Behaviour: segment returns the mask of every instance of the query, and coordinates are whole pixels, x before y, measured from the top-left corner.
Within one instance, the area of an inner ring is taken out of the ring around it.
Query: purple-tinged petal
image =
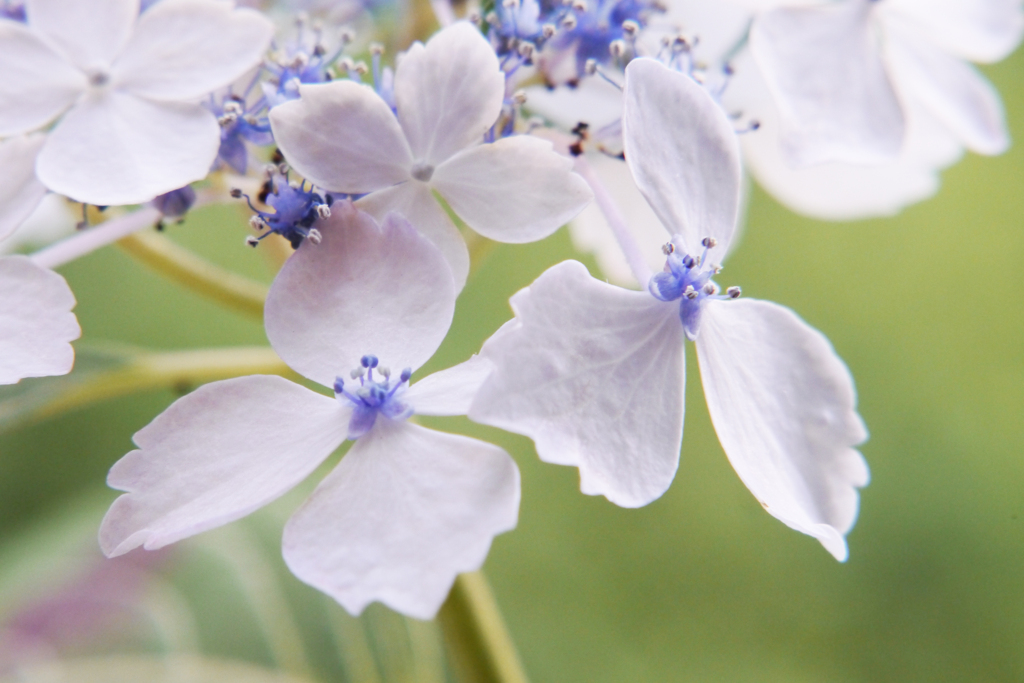
[[[400,58],[395,75],[395,94],[398,117],[416,161],[435,167],[465,147],[482,141],[485,132],[496,122],[503,102],[505,83],[497,58],[488,42],[474,26],[467,22],[458,22],[440,31],[424,45],[416,43]]]
[[[323,237],[319,244],[306,239],[284,266],[272,285],[265,307],[265,324],[268,338],[279,355],[297,372],[329,388],[336,378],[359,366],[362,356],[374,353],[383,365],[396,369],[417,369],[432,356],[447,333],[453,316],[456,294],[451,271],[442,253],[398,214],[390,214],[379,227],[369,215],[344,202],[333,205],[331,217],[316,224]]]
[[[438,167],[433,175],[431,183],[450,205],[455,213],[477,232],[491,239],[508,243],[523,243],[543,239],[573,218],[589,203],[593,196],[585,181],[572,171],[572,161],[554,151],[551,142],[527,135],[520,135],[462,151]]]
[[[84,71],[106,72],[129,39],[139,13],[139,0],[91,0],[87,1],[49,0],[26,0],[25,7],[28,25],[69,60]]]
[[[849,372],[826,338],[787,308],[765,301],[742,299],[731,301],[708,301],[697,345],[702,380],[711,418],[727,456],[742,481],[769,513],[795,529],[816,538],[840,562],[848,557],[845,536],[853,526],[858,512],[858,487],[868,484],[868,469],[861,454],[852,447],[868,438],[865,428],[856,410],[856,396]]]
[[[681,235],[687,254],[700,254],[702,240],[709,236],[718,241],[721,255],[727,253],[737,223],[741,178],[739,148],[736,134],[720,106],[692,78],[669,69],[653,59],[636,59],[627,66],[623,134],[626,159],[637,185],[670,235]]]
[[[555,266],[510,299],[519,326],[505,326],[485,345],[481,355],[496,366],[471,406],[470,419],[533,438],[541,461],[579,467],[582,493],[603,496],[623,508],[644,506],[664,493],[676,473],[682,436],[683,412],[684,339],[675,304],[659,302],[647,293],[626,290],[595,280],[580,263],[570,260]]]
[[[112,84],[136,95],[164,101],[195,100],[218,88],[226,86],[259,63],[273,36],[274,25],[258,12],[246,8],[235,9],[233,2],[202,0],[162,0],[141,15],[131,37],[112,68]]]
[[[276,141],[289,164],[310,181],[325,189],[350,194],[361,194],[384,188],[410,179],[412,156],[402,131],[389,106],[369,86],[345,80],[322,84],[300,86],[301,97],[273,108],[270,113],[270,120]]]
[[[458,293],[462,290],[469,274],[470,260],[468,249],[460,232],[446,212],[440,205],[427,185],[417,182],[408,182],[371,193],[355,202],[356,207],[368,213],[380,223],[392,211],[408,217],[414,228],[434,244],[444,255],[452,271]]]
[[[0,20],[0,77],[0,137],[22,134],[45,125],[71,106],[88,85],[86,76],[72,65],[29,28],[17,22]]]
[[[39,179],[51,190],[82,202],[98,205],[116,205],[137,204],[205,178],[219,148],[220,131],[214,116],[199,104],[159,103],[117,91],[87,94],[62,119],[50,134],[38,158],[36,169]]]
[[[783,144],[791,163],[798,166],[830,161],[877,163],[895,158],[902,148],[905,130],[903,112],[882,60],[872,14],[875,4],[869,0],[853,0],[813,7],[777,9],[760,15],[753,24],[750,35],[751,50],[781,112]]]
[[[36,265],[27,257],[21,256],[0,257],[0,336],[0,384],[13,384],[23,378],[62,375],[70,371],[74,361],[74,352],[70,342],[80,337],[81,331],[75,316],[71,313],[76,301],[65,280],[55,272]]]
[[[130,452],[114,465],[107,479],[110,487],[128,492],[116,500],[103,520],[99,535],[101,548],[107,556],[118,556],[140,545],[150,551],[240,518],[284,494],[318,467],[344,440],[351,410],[334,400],[279,377],[256,375],[210,383],[181,398],[132,437],[139,449]]]
[[[354,615],[375,600],[413,618],[432,619],[440,607],[457,574],[482,567],[494,536],[516,527],[520,494],[519,472],[511,458],[500,448],[474,439],[430,430],[409,423],[380,420],[372,432],[358,441],[285,526],[283,545],[284,560],[298,578],[333,597]]]

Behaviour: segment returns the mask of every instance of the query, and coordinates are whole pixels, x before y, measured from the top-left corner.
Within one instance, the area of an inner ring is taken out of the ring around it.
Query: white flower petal
[[[644,506],[664,493],[676,473],[682,436],[683,412],[684,335],[675,305],[658,301],[647,293],[626,290],[595,280],[579,262],[567,261],[555,266],[510,299],[520,326],[507,328],[486,343],[481,354],[496,366],[471,407],[470,419],[533,438],[541,461],[579,467],[582,493],[603,496],[623,508]]]
[[[284,494],[313,471],[345,440],[350,410],[336,401],[280,377],[257,375],[210,383],[179,399],[132,438],[139,449],[130,452],[113,466],[107,479],[110,487],[128,492],[116,499],[104,519],[99,532],[101,548],[107,556],[118,556],[138,546],[152,550],[243,517]]]
[[[901,90],[918,99],[969,149],[982,154],[994,155],[1003,153],[1010,145],[1000,98],[994,87],[969,64],[947,54],[924,41],[915,39],[912,33],[901,31],[890,41],[888,53]]]
[[[904,207],[933,195],[940,185],[937,170],[957,161],[963,150],[953,136],[919,103],[913,100],[907,101],[907,137],[905,147],[897,159],[881,164],[868,165],[833,162],[794,169],[784,157],[779,142],[778,115],[760,75],[747,54],[737,59],[730,91],[735,99],[727,98],[727,107],[748,112],[761,124],[759,129],[740,136],[747,167],[761,186],[778,200],[798,213],[826,220],[850,220],[895,214]]]
[[[425,46],[417,42],[400,58],[396,72],[394,89],[399,121],[416,160],[435,167],[460,150],[482,140],[484,133],[497,121],[504,95],[505,81],[496,56],[487,41],[473,25],[467,22],[457,22],[434,35]]]
[[[80,337],[81,331],[75,316],[71,313],[76,301],[65,280],[55,272],[36,265],[26,256],[8,256],[0,258],[0,374],[0,384],[13,384],[23,378],[62,375],[70,371],[74,361],[74,352],[70,342]]]
[[[470,267],[470,256],[465,241],[460,232],[426,185],[419,182],[408,182],[374,192],[356,201],[357,208],[367,212],[380,222],[392,211],[406,216],[416,230],[425,236],[443,253],[451,268],[457,292],[461,292],[466,282]]]
[[[727,456],[740,478],[768,512],[792,528],[817,538],[839,561],[846,561],[847,548],[844,536],[854,525],[858,508],[858,487],[868,484],[868,470],[863,458],[853,447],[868,437],[855,407],[856,399],[850,374],[826,338],[786,308],[764,301],[742,299],[735,301],[708,301],[696,344],[702,380],[711,418]]]
[[[0,78],[0,137],[17,135],[43,126],[72,105],[87,86],[86,76],[24,25],[13,21],[0,21]]]
[[[227,85],[259,63],[273,36],[275,26],[258,12],[248,9],[234,9],[234,3],[226,0],[162,0],[141,15],[130,39],[112,69],[113,85],[138,95],[158,100],[194,100],[216,89]]]
[[[140,11],[140,0],[79,0],[72,2],[65,0],[26,0],[25,7],[28,25],[81,69],[106,71],[127,42]]]
[[[1020,0],[886,0],[881,10],[881,14],[898,16],[916,25],[917,29],[933,43],[945,51],[974,62],[995,62],[1005,58],[1017,47],[1024,32],[1024,12]]]
[[[783,143],[793,165],[806,165],[827,161],[877,163],[898,156],[904,139],[904,121],[899,102],[882,62],[872,19],[873,2],[854,0],[850,2],[824,4],[817,7],[777,9],[759,16],[750,30],[750,47],[781,112]]]
[[[42,133],[12,138],[0,143],[0,166],[4,171],[4,179],[0,187],[0,240],[5,239],[19,227],[36,209],[46,194],[46,188],[37,179],[35,173],[35,160],[46,138]]]
[[[105,94],[90,94],[83,98],[63,118],[50,134],[38,158],[36,169],[39,179],[51,190],[82,202],[98,205],[121,205],[141,203],[161,194],[181,187],[206,176],[219,148],[220,130],[212,114],[199,105],[179,103],[155,103],[129,94],[113,91]]]
[[[457,574],[478,569],[483,564],[494,536],[516,527],[520,494],[519,472],[509,455],[497,447],[475,439],[433,431],[409,423],[380,420],[373,430],[359,440],[284,527],[283,557],[295,576],[333,597],[355,616],[376,600],[402,613],[420,619],[432,619],[443,602]]]
[[[329,83],[300,86],[300,99],[284,103],[270,110],[270,120],[275,138],[288,163],[306,178],[325,189],[352,194],[371,192],[409,179],[412,159],[404,134],[388,105],[368,86],[345,79]]]
[[[600,154],[587,155],[586,160],[600,177],[612,198],[622,212],[632,237],[636,240],[652,271],[657,272],[663,268],[666,260],[661,248],[669,239],[665,229],[647,201],[636,186],[628,166],[619,159]],[[621,286],[634,288],[639,286],[603,213],[596,203],[591,203],[569,224],[569,232],[575,247],[581,251],[592,252],[602,273],[613,283]]]
[[[413,408],[416,414],[424,415],[445,416],[466,415],[481,386],[493,369],[491,361],[479,355],[474,355],[469,360],[442,371],[434,373],[423,379],[412,384],[404,394],[402,400]]]
[[[415,371],[433,355],[448,331],[454,312],[456,293],[450,269],[441,252],[397,214],[390,214],[379,227],[370,216],[345,203],[335,203],[331,217],[316,224],[323,238],[318,245],[306,239],[280,271],[272,286],[265,305],[265,325],[268,338],[279,356],[299,373],[327,387],[359,365],[362,355],[375,354],[383,365],[398,371],[408,367]]]
[[[636,183],[670,234],[683,236],[687,253],[699,253],[701,240],[706,237],[717,239],[722,255],[727,252],[737,222],[741,177],[738,142],[734,131],[720,106],[693,80],[651,59],[635,59],[626,69],[625,107],[623,133],[626,158]]]
[[[491,239],[508,243],[522,243],[534,241],[547,237],[578,214],[594,196],[584,180],[572,172],[572,160],[555,152],[550,142],[527,135],[519,135],[465,150],[438,167],[433,175],[431,183],[450,205],[455,213],[477,232]]]

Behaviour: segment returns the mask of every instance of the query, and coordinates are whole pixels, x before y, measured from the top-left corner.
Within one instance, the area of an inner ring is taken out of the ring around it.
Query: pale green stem
[[[268,291],[266,286],[215,265],[180,246],[164,236],[153,232],[139,232],[120,239],[116,244],[134,258],[170,279],[194,291],[229,307],[257,318],[262,318],[264,302]]]
[[[153,353],[147,353],[135,357],[126,365],[102,374],[87,382],[69,389],[33,413],[33,419],[42,420],[101,401],[149,390],[173,387],[190,388],[207,382],[252,374],[272,374],[295,377],[294,372],[268,347],[231,347],[230,348]]]
[[[451,661],[459,680],[465,683],[527,683],[527,678],[515,646],[505,625],[498,606],[487,580],[481,572],[472,572],[459,575],[446,601],[437,616],[450,654]]]

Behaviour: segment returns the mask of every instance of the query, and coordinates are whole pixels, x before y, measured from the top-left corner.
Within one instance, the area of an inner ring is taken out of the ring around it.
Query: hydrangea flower
[[[50,189],[80,201],[100,205],[140,203],[204,177],[217,154],[221,132],[213,115],[198,103],[203,95],[224,86],[258,63],[272,36],[274,26],[256,11],[234,8],[228,0],[163,0],[140,14],[139,0],[30,0],[25,4],[26,22],[0,21],[0,136],[16,135],[54,124],[35,162],[38,179]]]
[[[739,152],[731,124],[711,97],[691,79],[649,59],[637,59],[626,68],[625,153],[637,183],[673,239],[665,271],[650,279],[650,293],[625,290],[592,278],[580,263],[569,261],[555,266],[511,299],[516,317],[487,342],[482,355],[496,366],[471,406],[470,418],[532,437],[542,461],[579,467],[582,491],[627,507],[644,506],[665,492],[677,470],[683,426],[684,341],[695,341],[709,412],[723,447],[738,475],[768,512],[791,527],[818,539],[839,561],[847,558],[846,535],[856,519],[859,487],[868,483],[868,469],[855,446],[867,437],[856,409],[852,379],[826,338],[786,308],[766,301],[739,299],[736,287],[722,294],[712,279],[719,269],[713,255],[727,252],[735,230],[740,186]]]
[[[480,568],[494,535],[515,528],[519,501],[519,474],[512,459],[502,449],[474,439],[430,430],[408,422],[409,415],[463,415],[489,366],[478,358],[409,385],[411,374],[430,358],[447,333],[454,311],[457,288],[441,252],[395,213],[380,225],[347,202],[337,203],[330,219],[321,222],[322,242],[305,241],[278,274],[265,306],[266,330],[273,347],[294,370],[335,393],[333,399],[277,376],[250,376],[207,384],[177,401],[133,438],[138,447],[113,466],[108,483],[127,492],[115,501],[100,527],[101,549],[111,557],[141,546],[152,550],[242,517],[280,496],[314,471],[347,437],[355,444],[286,524],[283,541],[284,560],[297,577],[332,596],[355,615],[374,599],[415,618],[432,618],[458,573]]]
[[[981,154],[1000,154],[1009,144],[999,97],[990,84],[970,66],[969,61],[990,62],[1004,58],[1017,46],[1024,31],[1024,14],[1019,3],[1002,0],[953,0],[937,3],[920,0],[846,0],[801,7],[780,6],[757,15],[750,32],[751,49],[780,110],[782,142],[790,159],[796,165],[835,160],[869,164],[897,157],[906,141],[905,108],[919,105],[943,124],[961,144]]]
[[[39,266],[23,255],[0,257],[0,335],[0,384],[13,384],[24,378],[67,374],[71,370],[74,360],[74,352],[70,342],[79,338],[81,331],[72,310],[77,302],[63,277],[48,269]]]
[[[346,80],[300,87],[301,99],[276,106],[270,114],[274,135],[289,164],[316,185],[328,191],[352,195],[370,193],[356,204],[378,218],[393,210],[416,219],[415,225],[446,254],[460,288],[469,272],[468,250],[457,228],[432,195],[436,190],[460,218],[481,235],[503,242],[528,242],[544,238],[577,214],[592,197],[585,183],[571,172],[571,161],[553,151],[549,142],[521,134],[483,145],[484,134],[494,125],[502,108],[506,84],[496,57],[485,38],[470,24],[461,21],[437,33],[425,46],[417,42],[400,58],[394,78],[395,111],[369,86]]]

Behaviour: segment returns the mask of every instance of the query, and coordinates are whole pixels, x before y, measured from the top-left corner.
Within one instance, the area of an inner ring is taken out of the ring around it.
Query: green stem
[[[202,383],[252,374],[274,374],[294,377],[294,373],[271,349],[263,347],[235,347],[229,348],[142,354],[133,358],[127,365],[101,374],[78,385],[74,385],[32,412],[32,421],[42,420],[101,401],[145,391],[172,387],[187,390]]]
[[[472,572],[459,575],[446,601],[437,616],[449,651],[451,661],[460,681],[467,683],[527,683],[527,678],[514,644],[505,625],[498,606],[487,580],[481,572]]]
[[[155,270],[171,280],[238,311],[262,319],[264,302],[268,291],[266,286],[221,268],[181,247],[162,235],[152,232],[139,232],[120,239],[117,243],[121,248],[137,260]]]

